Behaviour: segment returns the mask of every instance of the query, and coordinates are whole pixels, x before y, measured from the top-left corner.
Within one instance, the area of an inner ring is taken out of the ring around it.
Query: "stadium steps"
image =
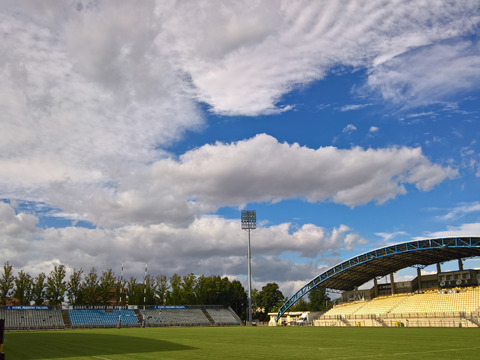
[[[478,327],[480,327],[480,322],[472,316],[468,317],[464,314],[460,314],[460,317],[473,324]]]
[[[140,311],[141,310],[136,309],[138,310],[134,310],[134,311],[139,323],[142,324],[143,324],[143,317]]]
[[[339,320],[342,322],[347,326],[349,327],[353,325],[343,316],[341,316],[340,315]]]
[[[216,325],[215,322],[209,313],[204,309],[202,309],[202,311],[206,317],[209,321],[212,326],[215,326]]]
[[[388,314],[392,312],[398,307],[402,305],[404,303],[410,300],[410,298],[414,295],[413,293],[406,296],[403,299],[397,303],[386,312],[386,314]]]
[[[375,317],[374,319],[383,327],[388,327],[388,324],[380,317]]]
[[[67,310],[62,310],[62,316],[65,327],[66,328],[71,328],[71,323],[69,315]]]
[[[240,324],[241,326],[242,322],[239,316],[235,313],[233,309],[229,306],[228,309],[234,318],[237,320],[239,326]]]

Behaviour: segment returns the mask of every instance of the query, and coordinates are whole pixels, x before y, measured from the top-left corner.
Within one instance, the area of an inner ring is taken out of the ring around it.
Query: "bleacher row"
[[[5,330],[31,330],[77,328],[120,327],[161,326],[224,326],[241,325],[239,317],[229,308],[213,309],[147,309],[143,310],[123,309],[77,309],[61,310],[57,309],[35,310],[6,310],[2,308],[0,312],[0,318],[5,319]]]
[[[463,323],[467,326],[479,326],[478,321],[480,310],[480,287],[469,287],[467,288],[457,288],[446,290],[429,290],[422,293],[413,293],[378,297],[369,301],[358,301],[340,304],[329,310],[316,321],[315,326],[348,326],[352,324],[360,324],[360,320],[371,320],[368,326],[390,326],[401,321],[419,326],[423,323],[427,326],[437,326],[433,319],[437,318],[439,326],[447,326],[446,322],[455,326]],[[424,321],[418,319],[429,319]]]

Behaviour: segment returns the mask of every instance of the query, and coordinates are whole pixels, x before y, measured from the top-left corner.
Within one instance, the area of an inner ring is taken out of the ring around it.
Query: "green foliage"
[[[64,280],[66,274],[66,270],[64,265],[54,266],[54,268],[47,279],[46,289],[45,292],[46,300],[52,305],[59,305],[63,302],[66,289],[66,284]]]
[[[98,284],[98,279],[97,270],[93,267],[90,271],[86,276],[83,288],[84,290],[84,300],[85,304],[93,305],[98,304],[99,289]]]
[[[156,278],[156,284],[155,291],[156,303],[160,305],[165,305],[166,303],[168,292],[170,288],[167,278],[165,275],[158,275]]]
[[[32,287],[32,299],[34,303],[34,305],[40,305],[44,303],[45,299],[45,283],[46,275],[43,273],[41,273],[34,279]]]
[[[8,262],[6,262],[3,268],[3,273],[1,278],[0,279],[0,300],[1,304],[6,305],[7,303],[7,299],[9,299],[12,294],[12,291],[14,287],[14,283],[13,268]]]
[[[73,305],[77,305],[84,304],[84,300],[85,292],[84,285],[82,281],[83,269],[74,269],[67,284],[67,296],[69,304]]]
[[[326,292],[325,288],[317,288],[319,287],[312,289],[308,294],[309,301],[310,305],[308,309],[308,310],[313,311],[322,311],[327,310],[333,306],[331,302],[331,300]]]
[[[13,296],[17,299],[20,305],[30,305],[32,298],[32,292],[33,280],[29,274],[22,271],[20,271],[15,279],[15,291]]]
[[[100,304],[105,305],[110,304],[110,300],[114,297],[113,293],[115,285],[115,277],[112,269],[108,269],[102,273],[98,285],[98,295]]]
[[[277,311],[280,306],[282,305],[285,300],[285,298],[279,288],[278,284],[274,283],[267,283],[257,295],[256,293],[256,306],[262,310],[258,312],[257,311],[256,315],[260,321],[268,321],[268,313],[273,311]]]

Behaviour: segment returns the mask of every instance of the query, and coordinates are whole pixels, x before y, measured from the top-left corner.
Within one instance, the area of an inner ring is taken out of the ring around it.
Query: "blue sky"
[[[0,86],[0,225],[1,261],[34,274],[50,271],[54,265],[63,264],[69,269],[112,268],[118,276],[123,262],[127,277],[142,277],[145,262],[152,274],[219,274],[242,280],[246,284],[246,233],[240,229],[239,218],[241,209],[256,209],[259,228],[252,233],[253,285],[258,288],[274,280],[288,296],[328,267],[360,253],[393,243],[419,238],[480,235],[480,185],[479,124],[480,78],[479,7],[475,1],[434,1],[425,3],[370,1],[279,1],[169,2],[83,1],[54,3],[3,1],[0,5],[0,24],[2,32]],[[408,269],[396,275],[402,280],[416,273]],[[476,260],[467,265],[478,268]]]

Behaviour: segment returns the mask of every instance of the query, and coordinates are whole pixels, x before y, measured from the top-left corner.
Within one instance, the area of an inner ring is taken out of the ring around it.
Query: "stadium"
[[[361,333],[349,333],[360,348],[364,339],[373,336],[381,342],[392,335],[387,328],[413,328],[404,334],[415,347],[418,334],[414,328],[430,328],[424,335],[438,339],[446,328],[478,328],[480,324],[480,270],[463,268],[463,261],[480,256],[480,237],[459,237],[411,241],[389,246],[358,255],[335,266],[320,274],[300,289],[280,307],[278,313],[272,314],[269,327],[257,327],[243,326],[240,319],[231,308],[222,306],[162,305],[142,306],[133,305],[123,306],[4,306],[0,311],[0,318],[5,320],[7,354],[12,353],[12,359],[30,359],[77,358],[72,354],[78,354],[80,358],[125,359],[134,354],[142,353],[143,358],[157,358],[160,345],[156,342],[149,343],[149,337],[170,338],[175,343],[190,336],[200,339],[206,345],[216,337],[229,337],[220,341],[226,344],[234,343],[238,346],[248,346],[250,341],[258,341],[259,335],[280,346],[285,336],[294,341],[322,336],[332,341],[333,337],[344,337],[349,328],[364,328]],[[341,302],[324,313],[312,314],[287,311],[299,300],[310,291],[318,287],[341,291]],[[26,350],[22,344],[38,341],[56,349],[61,355],[57,356],[43,352],[41,345],[37,356],[26,357],[33,349]],[[409,281],[395,281],[394,273],[409,267],[417,268],[417,277]],[[446,342],[443,349],[437,342],[435,349],[426,351],[447,358],[453,348]],[[452,329],[448,336],[452,339],[466,339],[477,334],[461,332],[457,329]],[[72,350],[72,343],[85,338],[89,338],[89,345],[83,350]],[[122,350],[122,342],[132,340],[125,335],[146,343]],[[453,261],[458,263],[458,270],[442,272],[442,264]],[[421,268],[436,264],[437,274],[421,275]],[[465,358],[469,358],[472,348],[463,346],[453,347]],[[251,353],[249,358],[261,358],[262,348],[255,347],[255,354]],[[199,346],[199,359],[212,351]],[[377,279],[386,276],[390,276],[390,283],[379,284]],[[373,287],[362,290],[358,287],[373,280]],[[222,354],[229,353],[225,346],[217,344]],[[192,345],[187,341],[181,349],[186,350]],[[179,358],[185,357],[180,352],[176,352]],[[276,325],[290,325],[287,329]],[[145,345],[149,350],[137,348]],[[69,339],[64,345],[61,339]],[[399,352],[400,356],[410,352]],[[64,337],[57,334],[69,334]]]
[[[327,270],[310,281],[291,297],[279,310],[274,321],[272,316],[271,324],[276,324],[295,321],[295,316],[291,318],[287,312],[290,307],[311,290],[318,287],[342,291],[341,303],[314,320],[313,324],[317,326],[378,326],[389,327],[393,326],[444,327],[479,327],[480,295],[480,271],[463,268],[463,260],[480,256],[480,238],[472,237],[460,237],[458,238],[443,238],[412,241],[389,246],[358,255]],[[409,267],[417,268],[417,276],[412,281],[402,282],[394,282],[394,273]],[[442,263],[458,260],[458,270],[454,271],[442,272]],[[421,269],[436,264],[437,274],[422,276]],[[358,287],[373,279],[373,288],[359,291]],[[377,280],[388,275],[391,283],[379,284]]]

